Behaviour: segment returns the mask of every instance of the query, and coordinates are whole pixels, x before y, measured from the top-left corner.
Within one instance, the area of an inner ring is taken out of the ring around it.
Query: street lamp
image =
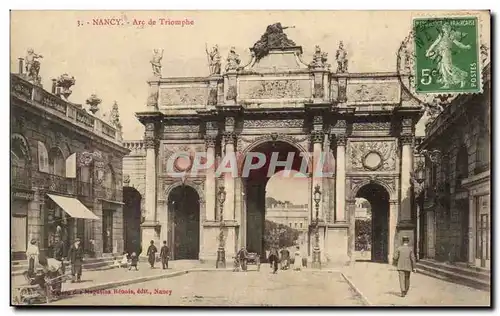
[[[424,188],[425,173],[425,169],[424,165],[422,162],[418,163],[415,172],[412,172],[410,176],[411,181],[414,187],[414,191],[416,196],[420,195]]]
[[[316,214],[315,227],[315,241],[313,249],[312,263],[312,267],[314,268],[321,269],[320,253],[319,238],[319,204],[321,200],[321,193],[319,184],[318,183],[315,187],[314,192],[314,198]]]
[[[226,198],[226,194],[224,186],[220,186],[217,194],[219,203],[220,221],[219,245],[217,252],[217,255],[216,268],[225,268],[226,266],[225,258],[224,231],[223,210],[223,206]]]

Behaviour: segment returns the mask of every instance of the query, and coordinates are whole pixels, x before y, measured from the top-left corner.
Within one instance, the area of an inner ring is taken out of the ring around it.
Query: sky
[[[101,113],[109,111],[114,101],[118,102],[122,122],[124,139],[133,140],[142,139],[144,129],[133,113],[145,110],[147,95],[147,81],[152,75],[150,61],[153,48],[164,49],[162,77],[207,76],[208,70],[205,47],[217,44],[224,61],[230,47],[234,46],[244,65],[251,59],[249,50],[265,31],[267,25],[278,22],[296,28],[284,30],[290,38],[303,48],[305,61],[311,61],[315,45],[320,45],[322,50],[329,53],[329,63],[333,63],[338,43],[342,40],[349,55],[349,72],[396,72],[396,54],[401,42],[410,33],[412,17],[423,16],[423,12],[411,11],[204,11],[11,11],[11,72],[18,72],[18,57],[24,57],[28,48],[33,48],[36,53],[43,55],[40,73],[44,87],[50,91],[51,79],[67,73],[75,77],[76,82],[69,100],[74,103],[85,104],[85,100],[95,92],[102,100]],[[126,23],[122,26],[91,26],[93,19],[118,18]],[[159,24],[159,18],[193,21],[193,25],[183,27]],[[483,22],[490,17],[482,15],[482,41],[489,45],[489,23]],[[425,117],[417,127],[417,135],[423,135]],[[133,25],[135,21],[145,21],[145,26]],[[147,25],[149,20],[157,20],[157,25]],[[434,11],[433,15],[439,15],[439,11]]]

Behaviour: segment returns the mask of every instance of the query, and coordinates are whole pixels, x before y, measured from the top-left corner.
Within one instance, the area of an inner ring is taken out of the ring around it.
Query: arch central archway
[[[199,195],[195,189],[187,184],[173,188],[170,192],[168,198],[170,224],[168,241],[169,239],[172,259],[176,260],[185,259],[199,259],[200,239],[200,199]]]
[[[264,260],[266,247],[264,236],[265,230],[266,198],[266,186],[270,178],[275,174],[282,171],[288,171],[307,172],[307,162],[302,162],[308,158],[301,154],[301,150],[287,142],[281,141],[271,141],[262,143],[251,149],[250,153],[260,153],[265,160],[265,164],[260,168],[251,170],[248,174],[248,176],[243,178],[243,188],[245,204],[242,218],[245,222],[242,226],[244,230],[243,239],[243,245],[245,245],[248,251],[258,253]],[[253,158],[252,163],[256,163],[259,158]],[[274,167],[271,161],[279,162]],[[290,162],[285,166],[286,161]]]
[[[361,187],[356,194],[356,198],[362,198],[368,201],[370,205],[371,215],[371,233],[369,237],[358,236],[358,232],[355,232],[357,238],[361,239],[368,243],[371,247],[371,261],[378,262],[388,263],[390,237],[389,226],[389,215],[390,207],[389,203],[390,197],[389,193],[382,185],[372,182]]]

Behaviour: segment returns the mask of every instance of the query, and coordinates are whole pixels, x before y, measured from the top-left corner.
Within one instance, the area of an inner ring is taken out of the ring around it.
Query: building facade
[[[106,253],[115,253],[123,251],[123,226],[122,159],[129,151],[122,146],[121,125],[119,119],[118,106],[115,102],[107,123],[99,118],[99,105],[101,100],[94,95],[87,100],[90,110],[68,101],[74,79],[66,74],[53,81],[52,91],[47,91],[42,88],[38,74],[40,63],[34,69],[33,63],[26,65],[26,70],[20,58],[19,72],[11,75],[11,97],[10,102],[11,124],[11,249],[14,260],[25,258],[26,247],[32,239],[37,239],[40,250],[50,257],[53,255],[52,245],[58,238],[64,241],[67,248],[79,236],[87,256],[100,256]]]
[[[490,179],[491,157],[490,153],[491,135],[491,98],[490,63],[483,70],[483,93],[479,94],[458,96],[436,117],[431,118],[426,127],[426,135],[419,147],[420,156],[426,169],[424,188],[417,198],[420,241],[419,252],[420,257],[449,262],[462,262],[472,266],[490,269],[491,251],[491,212]]]
[[[327,164],[330,171],[326,177],[316,176],[311,166],[307,171],[310,198],[307,222],[310,226],[318,222],[321,261],[345,263],[354,260],[355,199],[362,197],[369,200],[373,213],[375,244],[381,261],[389,261],[403,234],[414,237],[415,225],[412,209],[411,174],[413,170],[413,152],[415,125],[423,113],[402,83],[408,84],[408,78],[398,73],[348,73],[345,50],[340,44],[336,70],[331,70],[325,55],[318,46],[311,63],[302,61],[302,48],[287,38],[280,26],[269,26],[259,42],[255,43],[251,60],[244,65],[233,48],[228,55],[225,71],[221,71],[220,56],[216,48],[211,52],[209,71],[207,77],[162,77],[159,69],[153,69],[154,75],[148,82],[149,94],[145,110],[135,114],[145,127],[144,140],[126,142],[136,148],[137,154],[126,156],[124,173],[130,176],[130,186],[138,188],[144,200],[141,226],[143,249],[150,240],[167,240],[173,252],[192,259],[215,260],[221,234],[228,257],[240,247],[262,250],[255,240],[262,239],[261,230],[251,229],[265,213],[265,188],[269,178],[265,166],[245,176],[218,176],[214,165],[195,175],[189,174],[189,168],[176,153],[205,152],[209,161],[235,153],[242,156],[257,152],[269,156],[278,151],[280,161],[286,160],[289,153],[303,154],[311,165],[320,159],[320,153],[330,153],[331,160]],[[313,191],[318,185],[321,193],[317,218]],[[184,176],[172,176],[168,171],[169,161],[174,161],[174,168]],[[222,203],[217,192],[223,186],[227,194]],[[292,169],[300,170],[301,162],[294,159]],[[316,238],[308,238],[311,244]]]
[[[274,203],[276,204],[266,205],[265,219],[276,223],[284,225],[299,231],[299,243],[302,244],[307,241],[307,235],[309,227],[309,208],[307,204],[303,205],[295,205],[291,203]]]

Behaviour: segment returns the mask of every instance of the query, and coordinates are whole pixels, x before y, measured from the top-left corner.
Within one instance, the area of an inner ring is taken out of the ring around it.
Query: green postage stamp
[[[413,20],[413,28],[415,51],[415,87],[417,93],[476,93],[481,91],[481,78],[479,54],[479,34],[477,17],[470,16],[462,17],[424,18],[417,18]]]

